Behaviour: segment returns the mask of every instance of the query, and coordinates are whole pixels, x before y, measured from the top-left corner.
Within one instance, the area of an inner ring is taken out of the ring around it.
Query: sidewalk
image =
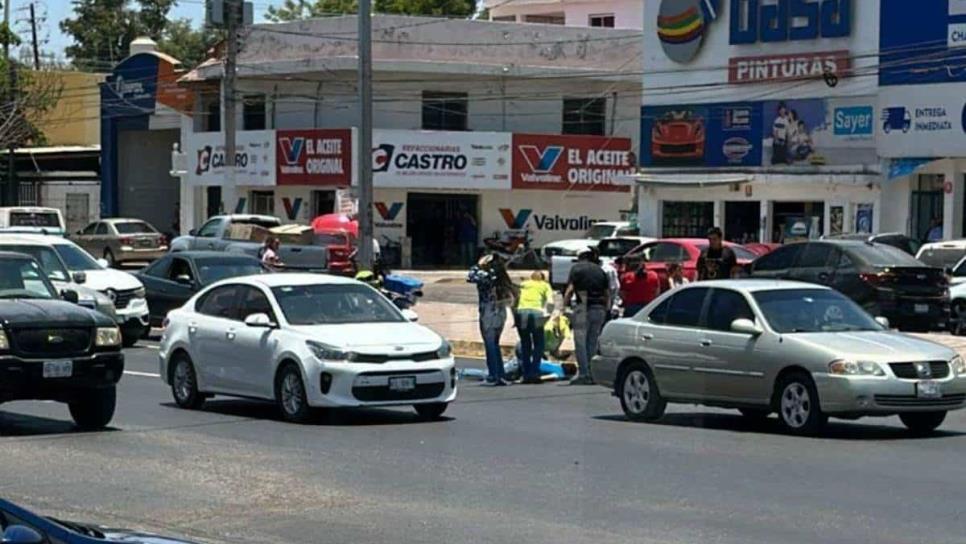
[[[468,270],[409,270],[401,269],[399,270],[392,270],[392,273],[416,278],[422,281],[427,285],[437,283],[457,283],[466,281]],[[521,269],[511,269],[507,272],[516,281],[517,279],[529,277],[533,270]]]
[[[477,307],[473,304],[437,302],[419,302],[414,309],[420,316],[419,322],[435,331],[451,342],[457,355],[465,357],[482,357],[484,352],[479,330]],[[512,319],[509,315],[500,342],[505,359],[511,355],[519,339],[517,332],[513,325]],[[560,350],[560,354],[570,357],[573,351],[573,339],[566,339]]]

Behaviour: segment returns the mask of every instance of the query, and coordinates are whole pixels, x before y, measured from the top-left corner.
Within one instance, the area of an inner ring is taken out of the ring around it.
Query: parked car
[[[136,219],[110,218],[91,223],[70,238],[93,256],[102,257],[112,267],[129,262],[153,261],[166,253],[168,249],[167,239],[147,222]]]
[[[159,351],[160,375],[171,388],[176,404],[187,409],[201,407],[207,395],[217,394],[275,400],[287,421],[306,421],[313,407],[336,407],[412,405],[422,418],[438,418],[457,395],[457,376],[449,343],[431,330],[410,321],[412,311],[397,309],[388,299],[366,284],[339,276],[294,273],[258,275],[225,280],[203,290],[182,307],[168,314]]]
[[[354,256],[358,240],[349,232],[344,230],[334,231],[315,231],[315,244],[327,248],[327,268],[330,273],[344,275],[354,275],[356,266],[354,262]]]
[[[193,544],[189,541],[149,534],[133,530],[103,527],[99,525],[72,521],[66,521],[35,513],[6,500],[0,498],[0,528],[3,532],[2,542],[13,544],[45,544],[49,543],[64,544],[124,543],[131,544]]]
[[[79,427],[92,429],[106,426],[113,417],[116,399],[115,386],[122,376],[125,358],[121,352],[121,334],[115,323],[106,315],[77,305],[77,293],[67,290],[62,296],[48,280],[41,265],[31,257],[19,253],[0,252],[0,321],[3,325],[0,336],[0,402],[23,400],[51,400],[68,404],[72,418]]]
[[[777,243],[762,243],[754,242],[752,243],[742,244],[742,247],[758,256],[765,255],[780,247],[783,244]]]
[[[14,246],[0,246],[7,247],[9,252],[31,257],[38,261],[47,278],[61,295],[66,291],[74,291],[78,296],[77,304],[84,307],[101,312],[116,321],[116,311],[113,301],[105,294],[81,284],[86,281],[86,274],[82,273],[71,274],[63,265],[61,261],[52,248],[46,246],[28,245],[18,245]]]
[[[704,120],[701,116],[695,116],[686,111],[678,112],[667,113],[659,119],[655,120],[651,132],[651,155],[655,162],[681,160],[700,160],[704,155],[706,136]]]
[[[904,330],[941,330],[946,328],[949,315],[948,284],[943,270],[925,265],[906,253],[891,246],[861,241],[839,240],[827,240],[794,243],[786,245],[752,263],[749,274],[754,278],[791,279],[829,286],[848,296],[873,315],[885,316],[895,325]]]
[[[916,254],[916,259],[926,265],[942,269],[953,275],[957,265],[966,255],[966,240],[950,240],[923,244]],[[953,280],[958,283],[964,280]]]
[[[948,411],[963,408],[966,401],[966,364],[956,352],[945,346],[888,330],[885,319],[875,319],[847,297],[829,288],[797,282],[766,280],[720,280],[692,284],[662,295],[634,317],[611,321],[602,331],[599,354],[592,359],[591,370],[594,382],[614,390],[628,419],[650,421],[661,418],[668,402],[694,403],[736,409],[749,418],[761,419],[776,411],[785,429],[796,434],[816,434],[830,416],[851,419],[867,416],[897,415],[912,432],[929,433],[942,423]]]
[[[21,252],[35,255],[46,272],[54,277],[58,277],[66,271],[67,277],[87,288],[93,289],[108,297],[113,302],[115,319],[121,330],[125,347],[133,346],[149,330],[148,311],[143,285],[133,275],[123,271],[106,268],[102,262],[98,262],[81,248],[69,240],[59,237],[24,234],[0,234],[0,250]]]
[[[901,250],[913,256],[917,255],[922,244],[917,240],[901,233],[882,233],[878,234],[856,233],[842,234],[823,237],[823,239],[836,240],[857,240],[883,244],[891,246]]]
[[[627,253],[637,247],[655,239],[636,236],[626,236],[622,237],[611,237],[600,240],[595,246],[600,256],[601,261],[612,263],[622,257]],[[571,269],[577,260],[576,256],[565,256],[561,255],[550,258],[550,283],[559,287],[565,285]]]
[[[540,252],[544,260],[548,262],[555,256],[575,256],[582,250],[588,247],[595,247],[603,238],[639,236],[639,228],[633,223],[622,221],[605,221],[595,223],[588,229],[583,238],[559,240],[547,244],[542,247]]]
[[[66,228],[63,216],[60,210],[56,208],[21,206],[13,207],[0,207],[0,231],[40,234],[63,236],[66,232]]]
[[[232,239],[239,232],[245,230],[246,225],[268,229],[281,226],[281,222],[277,217],[261,215],[235,214],[231,215],[213,216],[198,229],[194,229],[186,236],[180,236],[171,241],[170,247],[171,251],[204,250],[244,253],[258,257],[263,243],[244,239]],[[327,248],[315,245],[289,244],[282,244],[279,250],[279,256],[286,269],[320,271],[325,270],[327,266]]]
[[[207,251],[185,251],[166,255],[135,274],[145,287],[147,304],[149,309],[151,325],[159,326],[170,311],[179,308],[200,290],[220,280],[268,272],[259,260],[249,255]]]

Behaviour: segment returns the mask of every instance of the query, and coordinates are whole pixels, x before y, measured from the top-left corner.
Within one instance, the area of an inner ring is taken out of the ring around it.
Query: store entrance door
[[[782,243],[808,239],[818,239],[824,232],[824,220],[825,204],[822,200],[813,202],[773,202],[773,228],[772,243]]]
[[[725,228],[724,233],[727,240],[733,242],[742,244],[747,243],[758,242],[761,222],[760,202],[754,201],[738,201],[734,202],[725,202]]]
[[[455,267],[460,265],[460,254],[457,239],[457,227],[463,212],[469,212],[479,226],[478,195],[426,193],[409,193],[407,199],[407,235],[412,239],[412,262],[414,267]]]

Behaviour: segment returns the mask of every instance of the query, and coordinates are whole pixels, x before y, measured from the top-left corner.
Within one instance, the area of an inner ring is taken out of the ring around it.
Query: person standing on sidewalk
[[[632,317],[659,295],[661,290],[660,278],[655,271],[647,269],[645,263],[641,260],[635,260],[621,277],[621,296],[624,303],[624,317]]]
[[[578,255],[578,261],[571,270],[564,296],[565,305],[576,295],[573,324],[576,357],[578,362],[578,375],[570,381],[570,385],[590,385],[594,383],[590,374],[590,359],[596,354],[598,338],[610,308],[609,281],[605,272],[601,269],[596,250],[587,248]]]
[[[544,337],[544,326],[548,316],[547,307],[552,302],[553,292],[550,284],[546,281],[542,272],[534,271],[529,279],[522,282],[520,289],[520,294],[516,309],[516,322],[521,343],[521,359],[522,381],[526,384],[541,384],[540,373],[540,365],[543,359],[545,346]]]
[[[507,308],[512,306],[515,297],[512,284],[500,258],[494,255],[485,255],[468,272],[467,281],[476,285],[478,295],[479,327],[483,342],[488,373],[486,380],[487,385],[503,386],[508,384],[504,375],[504,366],[499,342],[505,325]]]
[[[696,264],[698,281],[721,279],[731,279],[737,265],[736,255],[732,249],[723,245],[723,233],[719,227],[713,227],[707,231],[708,246],[702,250]]]
[[[459,220],[457,231],[457,238],[460,254],[461,264],[469,266],[475,261],[477,252],[478,234],[477,222],[470,212],[464,209]]]

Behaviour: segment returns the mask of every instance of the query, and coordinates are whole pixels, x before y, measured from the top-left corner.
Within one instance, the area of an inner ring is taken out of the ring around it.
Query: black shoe
[[[586,376],[579,376],[570,380],[569,385],[594,385],[594,381],[590,377]]]

